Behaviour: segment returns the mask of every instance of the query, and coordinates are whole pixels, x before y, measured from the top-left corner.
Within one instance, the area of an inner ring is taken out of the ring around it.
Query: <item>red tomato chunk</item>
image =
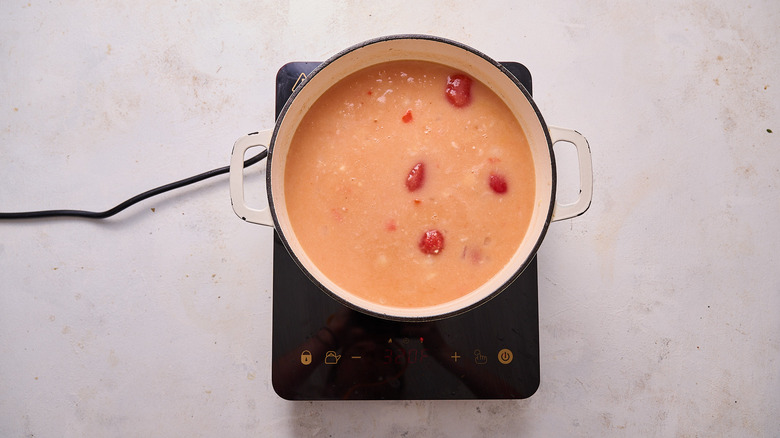
[[[506,192],[508,188],[506,180],[504,176],[496,173],[491,173],[489,176],[489,185],[495,193],[502,194]]]
[[[419,243],[420,250],[426,254],[432,255],[439,254],[444,247],[444,235],[440,231],[436,230],[427,230],[423,235]]]
[[[468,105],[471,101],[471,89],[472,81],[470,77],[462,74],[456,74],[448,76],[445,90],[445,94],[449,102],[456,107],[463,107]]]
[[[407,177],[406,182],[407,189],[410,191],[416,191],[423,185],[425,177],[425,167],[424,163],[420,162],[415,165],[410,171]]]

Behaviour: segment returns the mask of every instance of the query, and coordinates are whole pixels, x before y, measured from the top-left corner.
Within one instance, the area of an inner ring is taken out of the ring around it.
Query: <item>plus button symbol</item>
[[[461,359],[461,357],[457,352],[453,352],[455,353],[450,357],[455,361],[453,362],[457,362],[460,357]]]

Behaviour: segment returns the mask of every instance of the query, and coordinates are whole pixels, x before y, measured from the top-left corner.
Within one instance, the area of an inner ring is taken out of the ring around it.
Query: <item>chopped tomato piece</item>
[[[415,191],[419,189],[423,184],[425,179],[425,166],[423,162],[419,162],[411,169],[407,177],[406,181],[406,185],[409,191]]]
[[[453,74],[455,75],[448,76],[445,90],[445,94],[449,102],[456,107],[463,107],[468,105],[471,101],[471,91],[472,79],[463,74]]]
[[[422,252],[426,254],[433,255],[439,254],[444,247],[444,235],[438,230],[429,230],[424,233],[419,243],[419,247]]]
[[[502,194],[506,192],[508,188],[506,180],[504,176],[500,174],[494,173],[489,174],[489,185],[495,193]]]

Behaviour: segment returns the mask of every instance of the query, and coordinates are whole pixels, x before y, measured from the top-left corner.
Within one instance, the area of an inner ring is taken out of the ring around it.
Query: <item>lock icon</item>
[[[308,350],[304,350],[301,354],[300,358],[301,362],[303,365],[307,365],[311,364],[312,360],[312,356],[310,352]]]

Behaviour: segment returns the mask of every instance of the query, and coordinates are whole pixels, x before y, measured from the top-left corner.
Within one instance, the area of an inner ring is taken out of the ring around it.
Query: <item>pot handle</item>
[[[244,189],[244,157],[247,150],[256,147],[260,147],[269,148],[273,130],[267,130],[246,135],[238,139],[235,143],[231,154],[229,176],[229,182],[231,202],[234,212],[242,219],[248,222],[266,226],[273,227],[273,219],[268,206],[262,209],[251,208],[245,204]]]
[[[575,147],[577,151],[579,167],[580,185],[580,191],[578,199],[574,202],[570,204],[561,204],[556,201],[554,207],[551,220],[556,221],[573,218],[582,214],[587,211],[592,201],[593,187],[593,176],[591,156],[589,145],[585,137],[577,131],[558,127],[548,126],[549,131],[552,143],[554,144],[560,141],[564,141],[572,143]]]

